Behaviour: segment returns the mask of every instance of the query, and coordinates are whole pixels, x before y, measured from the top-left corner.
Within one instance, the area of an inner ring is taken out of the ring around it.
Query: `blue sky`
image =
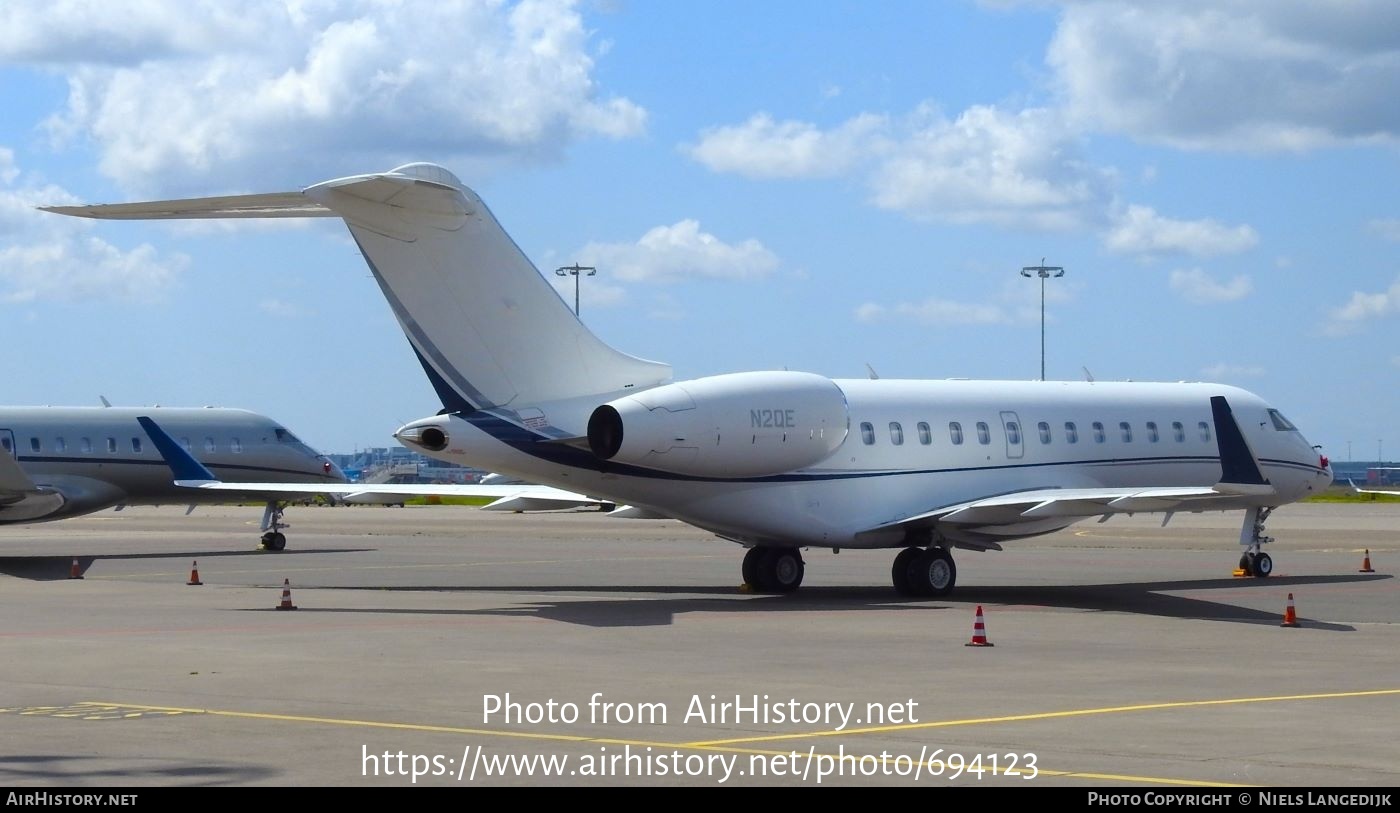
[[[392,444],[391,430],[440,407],[343,228],[334,222],[206,224],[89,223],[36,212],[33,206],[285,190],[420,159],[444,164],[479,192],[529,256],[545,271],[577,261],[600,269],[583,283],[583,320],[619,350],[671,363],[680,379],[750,369],[794,369],[860,378],[869,363],[883,378],[1036,378],[1039,374],[1039,286],[1017,271],[1042,259],[1068,272],[1047,285],[1048,378],[1221,381],[1254,390],[1280,408],[1335,460],[1400,457],[1400,199],[1400,105],[1400,6],[1390,2],[727,2],[418,2],[8,0],[0,15],[0,317],[7,323],[3,400],[13,404],[237,405],[273,415],[325,452]]]

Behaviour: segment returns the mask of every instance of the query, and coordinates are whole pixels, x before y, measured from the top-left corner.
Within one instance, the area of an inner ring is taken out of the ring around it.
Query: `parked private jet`
[[[285,501],[295,494],[310,496],[318,490],[299,491],[295,489],[347,481],[338,468],[272,419],[242,409],[145,407],[0,407],[0,524],[52,521],[128,505],[228,502],[243,500],[265,500],[262,545],[280,551],[286,543],[281,521]],[[223,492],[199,492],[173,485],[161,453],[147,441],[136,417],[156,415],[189,453],[194,454],[234,488]],[[261,490],[258,485],[291,484],[289,492]]]
[[[297,192],[109,205],[48,207],[61,214],[114,219],[337,216],[344,219],[443,404],[441,413],[404,425],[395,437],[429,455],[624,503],[645,514],[680,519],[749,548],[742,565],[745,582],[766,593],[795,591],[804,578],[803,548],[894,548],[892,583],[902,595],[941,596],[957,581],[952,549],[997,550],[1019,539],[1051,533],[1086,518],[1143,512],[1242,510],[1241,565],[1262,578],[1273,570],[1263,526],[1270,512],[1330,485],[1330,466],[1279,411],[1251,392],[1219,384],[834,379],[803,371],[742,372],[673,382],[671,366],[624,355],[591,333],[509,237],[480,198],[443,167],[421,163],[319,183]],[[222,487],[196,478],[194,488]]]

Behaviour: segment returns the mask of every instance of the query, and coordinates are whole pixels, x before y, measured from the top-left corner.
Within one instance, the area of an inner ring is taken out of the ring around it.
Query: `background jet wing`
[[[318,494],[344,496],[366,495],[488,497],[497,501],[484,507],[493,510],[544,510],[610,504],[614,502],[542,485],[525,484],[503,485],[456,484],[277,483],[263,482],[226,482],[215,479],[177,479],[173,480],[176,486],[194,489],[233,492],[242,494],[289,495],[313,495]],[[516,501],[528,507],[519,508],[507,501]]]
[[[612,501],[595,498],[543,485],[525,484],[495,485],[465,484],[396,484],[227,482],[220,480],[171,437],[148,416],[136,418],[171,469],[175,485],[193,489],[231,492],[243,495],[256,495],[272,499],[287,495],[309,496],[318,494],[345,496],[366,495],[439,496],[489,497],[496,501],[484,507],[495,510],[547,510],[586,506],[612,505]],[[529,506],[517,509],[516,504]]]

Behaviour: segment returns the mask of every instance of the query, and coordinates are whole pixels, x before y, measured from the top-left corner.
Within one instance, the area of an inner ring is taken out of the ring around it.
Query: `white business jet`
[[[941,597],[953,589],[956,578],[952,549],[997,550],[1018,539],[1051,533],[1083,519],[1121,513],[1243,510],[1241,566],[1261,578],[1273,571],[1263,524],[1272,510],[1325,488],[1333,480],[1328,464],[1280,412],[1249,391],[1217,384],[834,379],[803,371],[744,372],[673,382],[670,366],[622,354],[591,333],[509,237],[477,195],[441,166],[421,163],[320,183],[299,192],[48,209],[67,215],[121,219],[332,216],[343,218],[445,407],[441,413],[404,425],[395,437],[431,456],[628,504],[637,515],[674,517],[750,548],[742,568],[747,583],[764,592],[793,592],[804,580],[803,548],[895,548],[892,582],[901,595]]]

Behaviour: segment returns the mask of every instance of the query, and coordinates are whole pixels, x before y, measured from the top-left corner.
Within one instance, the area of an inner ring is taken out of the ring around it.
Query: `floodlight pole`
[[[587,272],[585,276],[591,276],[596,275],[597,271],[595,267],[589,267],[581,266],[576,263],[574,265],[561,267],[555,270],[555,274],[562,277],[572,275],[575,279],[575,313],[577,318],[580,312],[579,287],[579,278],[582,272]]]
[[[1025,277],[1039,276],[1040,280],[1041,294],[1041,353],[1040,380],[1044,382],[1046,378],[1045,367],[1045,279],[1052,277],[1058,278],[1064,276],[1065,270],[1061,267],[1052,267],[1044,265],[1044,257],[1040,265],[1023,267],[1020,273]]]

